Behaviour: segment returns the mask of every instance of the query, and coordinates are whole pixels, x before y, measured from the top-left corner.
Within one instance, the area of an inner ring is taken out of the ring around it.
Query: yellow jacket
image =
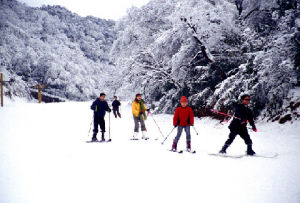
[[[140,114],[140,104],[134,100],[132,103],[132,114],[136,117],[138,117]],[[144,105],[145,111],[147,111],[147,107],[146,109],[145,104]]]

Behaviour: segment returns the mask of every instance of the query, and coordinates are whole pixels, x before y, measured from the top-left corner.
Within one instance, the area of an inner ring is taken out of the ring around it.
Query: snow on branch
[[[164,79],[160,81],[167,81],[175,85],[175,87],[179,89],[183,87],[172,77],[172,75],[165,70],[164,70],[162,62],[158,62],[152,54],[148,52],[139,52],[139,53],[132,62],[131,67],[138,67],[143,68],[136,71],[140,73],[139,74],[147,75],[148,76],[150,75],[155,78],[159,78]],[[144,62],[139,62],[141,60]]]
[[[196,26],[191,24],[192,23],[189,23],[185,17],[181,17],[181,21],[185,22],[187,26],[191,29],[193,33],[193,37],[198,44],[200,45],[201,49],[201,51],[204,57],[211,63],[215,62],[214,59],[214,58],[210,53],[209,51],[202,42],[199,38],[197,34],[197,30]]]

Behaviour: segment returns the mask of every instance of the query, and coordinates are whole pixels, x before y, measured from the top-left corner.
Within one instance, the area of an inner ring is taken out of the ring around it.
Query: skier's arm
[[[105,102],[106,107],[106,111],[111,112],[111,109],[109,107],[107,102]]]
[[[136,117],[138,117],[139,113],[139,109],[138,108],[137,109],[138,105],[136,105],[136,102],[132,102],[132,114]]]
[[[252,127],[253,130],[256,131],[257,131],[254,121],[252,112],[251,111],[250,109],[249,111],[249,122]]]
[[[190,108],[190,123],[193,127],[194,123],[194,114],[192,108]]]
[[[178,125],[178,118],[179,114],[178,111],[178,107],[175,111],[173,119],[173,125],[176,126]]]
[[[96,108],[96,101],[94,101],[91,106],[91,108],[94,112]]]

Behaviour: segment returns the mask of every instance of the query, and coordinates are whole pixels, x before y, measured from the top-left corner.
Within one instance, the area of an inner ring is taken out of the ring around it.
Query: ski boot
[[[96,135],[97,134],[93,134],[93,136],[91,142],[97,142],[98,141]]]
[[[221,154],[226,154],[226,149],[227,149],[229,145],[225,144],[219,152]]]
[[[252,148],[252,144],[248,144],[247,147],[247,155],[251,156],[255,155],[255,153]]]
[[[134,132],[132,140],[138,140],[138,132]]]
[[[191,152],[191,141],[189,140],[187,140],[187,151],[190,152]]]
[[[175,139],[174,138],[171,151],[175,151],[173,152],[177,151],[177,142],[179,142]]]
[[[142,139],[148,140],[149,139],[146,135],[146,131],[142,131]]]

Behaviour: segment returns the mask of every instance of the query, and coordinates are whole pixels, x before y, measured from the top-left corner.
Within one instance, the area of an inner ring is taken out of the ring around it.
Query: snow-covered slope
[[[161,145],[162,137],[150,116],[146,122],[150,140],[131,141],[133,126],[130,104],[124,101],[121,110],[123,117],[117,120],[111,116],[111,143],[87,143],[90,123],[92,119],[92,111],[89,109],[91,102],[77,103],[73,102],[46,104],[38,104],[7,101],[5,108],[0,108],[0,202],[7,203],[97,203],[101,202],[110,203],[130,202],[135,203],[171,202],[176,203],[188,202],[193,203],[205,202],[214,203],[264,203],[268,202],[277,203],[298,203],[300,199],[300,135],[300,123],[281,125],[274,123],[258,123],[258,133],[250,132],[254,143],[254,150],[258,153],[276,152],[280,155],[274,159],[269,159],[254,157],[246,157],[239,159],[233,159],[209,156],[208,153],[217,152],[227,137],[229,131],[226,126],[209,119],[197,120],[195,126],[199,132],[198,137],[192,130],[192,147],[197,150],[196,154],[185,153],[181,154],[168,152],[175,134],[174,131],[165,144]],[[172,115],[153,115],[165,135],[172,130]],[[237,138],[227,153],[232,154],[244,154],[245,146],[241,138]],[[185,136],[180,141],[178,149],[185,149]]]

